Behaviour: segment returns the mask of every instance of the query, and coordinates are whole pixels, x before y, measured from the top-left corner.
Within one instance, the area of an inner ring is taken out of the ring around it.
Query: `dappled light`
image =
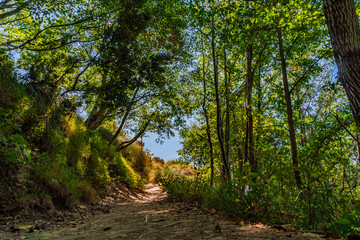
[[[225,218],[220,217],[213,213],[205,211],[195,205],[190,205],[183,203],[167,201],[165,198],[166,194],[160,190],[158,185],[151,184],[146,186],[145,193],[138,193],[137,197],[132,196],[126,199],[122,199],[122,203],[105,209],[100,213],[87,218],[82,217],[73,223],[66,223],[34,236],[49,239],[78,239],[80,234],[81,239],[120,239],[124,238],[129,239],[223,239],[234,239],[238,238],[243,239],[288,239],[290,235],[294,239],[308,239],[300,233],[293,232],[289,233],[273,229],[261,223],[245,223],[241,226],[233,223]]]
[[[354,0],[248,0],[244,1],[208,0],[0,0],[0,239],[276,239],[360,239],[360,45],[359,2]]]

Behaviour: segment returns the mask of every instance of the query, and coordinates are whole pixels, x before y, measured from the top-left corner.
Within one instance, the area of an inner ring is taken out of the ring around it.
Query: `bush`
[[[113,159],[111,163],[109,164],[110,176],[114,178],[116,178],[126,183],[131,187],[139,189],[143,189],[144,185],[144,183],[142,177],[132,169],[131,165],[132,164],[125,159],[125,158],[120,155],[116,155]]]
[[[335,232],[340,235],[345,236],[350,233],[355,233],[359,231],[359,207],[360,201],[355,199],[346,198],[335,194],[337,189],[336,186],[326,185],[322,182],[312,183],[312,192],[306,192],[306,189],[302,190],[294,189],[291,191],[286,191],[278,190],[276,176],[265,182],[261,182],[262,176],[257,174],[251,173],[246,176],[238,175],[229,183],[218,183],[211,187],[209,179],[205,173],[202,177],[189,177],[170,167],[165,167],[164,170],[157,170],[156,177],[163,187],[168,191],[170,198],[176,199],[180,201],[196,202],[204,207],[210,208],[237,219],[260,221],[267,224],[290,224],[297,229],[318,229],[327,232]],[[257,181],[252,181],[257,177]]]
[[[9,213],[19,211],[23,208],[33,209],[37,208],[51,209],[55,206],[61,208],[71,208],[80,202],[93,203],[99,200],[99,196],[104,196],[108,185],[114,181],[119,179],[134,188],[143,189],[144,182],[140,174],[147,176],[145,169],[151,166],[149,158],[139,144],[133,144],[127,151],[127,160],[120,153],[116,152],[115,147],[108,148],[108,141],[111,139],[115,126],[113,121],[93,132],[87,129],[82,118],[74,113],[76,108],[72,101],[63,101],[55,96],[52,90],[38,85],[20,84],[15,81],[12,75],[11,66],[4,65],[3,55],[0,55],[0,73],[5,71],[7,76],[0,74],[0,186],[0,208]],[[132,165],[137,171],[133,170]]]
[[[85,181],[83,181],[77,184],[77,190],[80,194],[79,197],[80,201],[88,204],[92,204],[98,201],[99,199],[99,198],[96,192],[92,186],[91,185],[91,184]]]

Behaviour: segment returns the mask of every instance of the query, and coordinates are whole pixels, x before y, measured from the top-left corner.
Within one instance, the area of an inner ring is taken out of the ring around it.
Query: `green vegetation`
[[[126,182],[130,187],[142,188],[144,182],[159,181],[176,199],[196,202],[237,218],[251,219],[269,224],[290,223],[297,228],[321,229],[344,236],[360,231],[360,144],[359,140],[360,114],[360,31],[358,11],[359,4],[352,0],[328,0],[318,1],[304,0],[233,1],[193,0],[71,0],[67,1],[19,0],[8,0],[0,2],[0,185],[0,205],[5,213],[16,212],[24,203],[31,207],[71,207],[78,202],[94,202],[105,194],[106,186],[116,179]],[[179,153],[181,159],[164,164],[159,158],[150,159],[139,140],[149,131],[158,134],[160,141],[173,135],[175,130],[179,131],[183,146]]]
[[[191,121],[180,130],[183,148],[179,151],[181,160],[196,167],[197,174],[193,177],[177,173],[173,168],[165,168],[163,172],[157,174],[162,184],[175,199],[194,201],[239,219],[247,219],[268,224],[291,224],[298,229],[318,229],[343,236],[360,231],[359,144],[359,123],[355,116],[360,107],[353,103],[349,106],[348,100],[358,102],[359,77],[340,75],[349,73],[336,72],[331,49],[330,40],[327,30],[321,1],[181,1],[178,6],[189,21],[188,27],[192,31],[185,36],[191,39],[190,46],[195,49],[193,68],[188,73],[189,81],[181,94],[190,96],[188,106],[193,114]],[[351,1],[324,1],[328,7],[340,2],[353,6]],[[338,69],[344,66],[345,62],[337,62]],[[337,42],[340,51],[346,48]],[[338,74],[342,84],[334,77]],[[341,11],[339,6],[326,11],[337,9]],[[350,85],[355,87],[349,90]]]
[[[219,182],[210,187],[210,172],[204,172],[196,177],[183,174],[174,168],[167,167],[158,174],[158,180],[163,188],[167,190],[172,198],[178,201],[184,201],[193,203],[197,203],[201,206],[211,209],[219,214],[224,214],[235,220],[250,220],[254,222],[261,222],[271,225],[286,224],[290,224],[297,229],[307,229],[312,228],[328,232],[336,232],[340,234],[358,233],[357,216],[357,208],[358,200],[354,200],[345,194],[339,195],[336,186],[327,184],[314,183],[310,185],[311,193],[310,197],[304,192],[296,191],[296,189],[281,189],[278,185],[285,184],[273,177],[267,181],[261,181],[253,182],[254,179],[264,177],[251,173],[246,176],[238,176],[228,183]],[[314,221],[310,226],[309,221]]]
[[[108,142],[104,133],[112,134],[110,130],[103,128],[96,130],[88,130],[84,124],[83,119],[75,114],[69,114],[68,109],[60,105],[55,108],[48,104],[52,94],[48,89],[35,89],[23,84],[18,84],[12,79],[2,81],[3,88],[8,90],[2,95],[6,101],[1,101],[0,117],[1,121],[1,140],[0,155],[2,160],[0,167],[0,182],[2,186],[0,196],[0,203],[4,212],[9,214],[25,208],[52,208],[56,207],[71,208],[77,203],[93,203],[105,195],[106,185],[118,179],[126,183],[131,187],[141,189],[144,182],[140,174],[132,168],[134,161],[130,158],[125,159],[121,154],[116,152],[116,146],[108,147]],[[146,154],[133,152],[133,154]]]
[[[80,202],[93,203],[105,196],[107,186],[115,181],[125,182],[129,187],[141,189],[150,178],[152,164],[150,155],[145,152],[138,139],[148,130],[167,136],[172,135],[173,122],[182,111],[174,90],[178,85],[175,76],[177,71],[170,71],[174,62],[183,53],[182,48],[176,48],[181,43],[174,37],[179,34],[179,27],[173,26],[166,18],[170,12],[158,17],[154,14],[166,10],[151,1],[79,1],[22,1],[12,0],[0,2],[0,23],[1,27],[0,56],[0,183],[0,204],[2,213],[14,214],[22,209],[59,208],[72,208]]]

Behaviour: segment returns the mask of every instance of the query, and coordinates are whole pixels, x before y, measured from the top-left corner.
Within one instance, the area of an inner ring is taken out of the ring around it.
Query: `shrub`
[[[77,184],[77,190],[80,194],[79,197],[80,201],[85,202],[83,203],[91,204],[96,202],[100,199],[99,198],[96,192],[92,186],[91,185],[91,184],[85,181],[83,181]]]
[[[127,151],[127,160],[114,147],[108,148],[108,142],[111,138],[115,127],[114,122],[110,122],[95,131],[91,131],[86,128],[83,119],[75,114],[75,109],[73,101],[62,101],[54,95],[52,90],[38,85],[18,84],[8,71],[9,76],[0,75],[0,185],[5,186],[0,189],[0,208],[9,211],[18,211],[22,208],[39,208],[43,204],[45,209],[50,209],[54,207],[69,208],[80,202],[91,203],[96,202],[100,196],[104,196],[107,184],[119,179],[134,188],[142,189],[144,182],[140,174],[144,174],[144,169],[151,166],[150,159],[139,144],[133,144]],[[0,54],[0,74],[4,69]],[[137,171],[133,170],[132,165]]]
[[[142,189],[144,184],[143,181],[142,177],[131,168],[131,163],[126,160],[125,158],[120,155],[116,155],[113,159],[111,163],[109,165],[110,174],[113,178],[117,178],[122,181],[126,183],[130,186],[134,188]]]

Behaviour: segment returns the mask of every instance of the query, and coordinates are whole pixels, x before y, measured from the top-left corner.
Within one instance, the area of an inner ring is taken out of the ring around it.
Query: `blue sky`
[[[145,144],[145,149],[147,149],[152,153],[154,157],[159,157],[165,160],[166,161],[174,159],[178,158],[177,149],[178,151],[181,147],[179,135],[175,132],[175,137],[173,137],[169,139],[165,139],[162,144],[158,143],[156,143],[157,134],[151,133],[146,133],[145,136],[147,137],[143,137],[143,141]]]

